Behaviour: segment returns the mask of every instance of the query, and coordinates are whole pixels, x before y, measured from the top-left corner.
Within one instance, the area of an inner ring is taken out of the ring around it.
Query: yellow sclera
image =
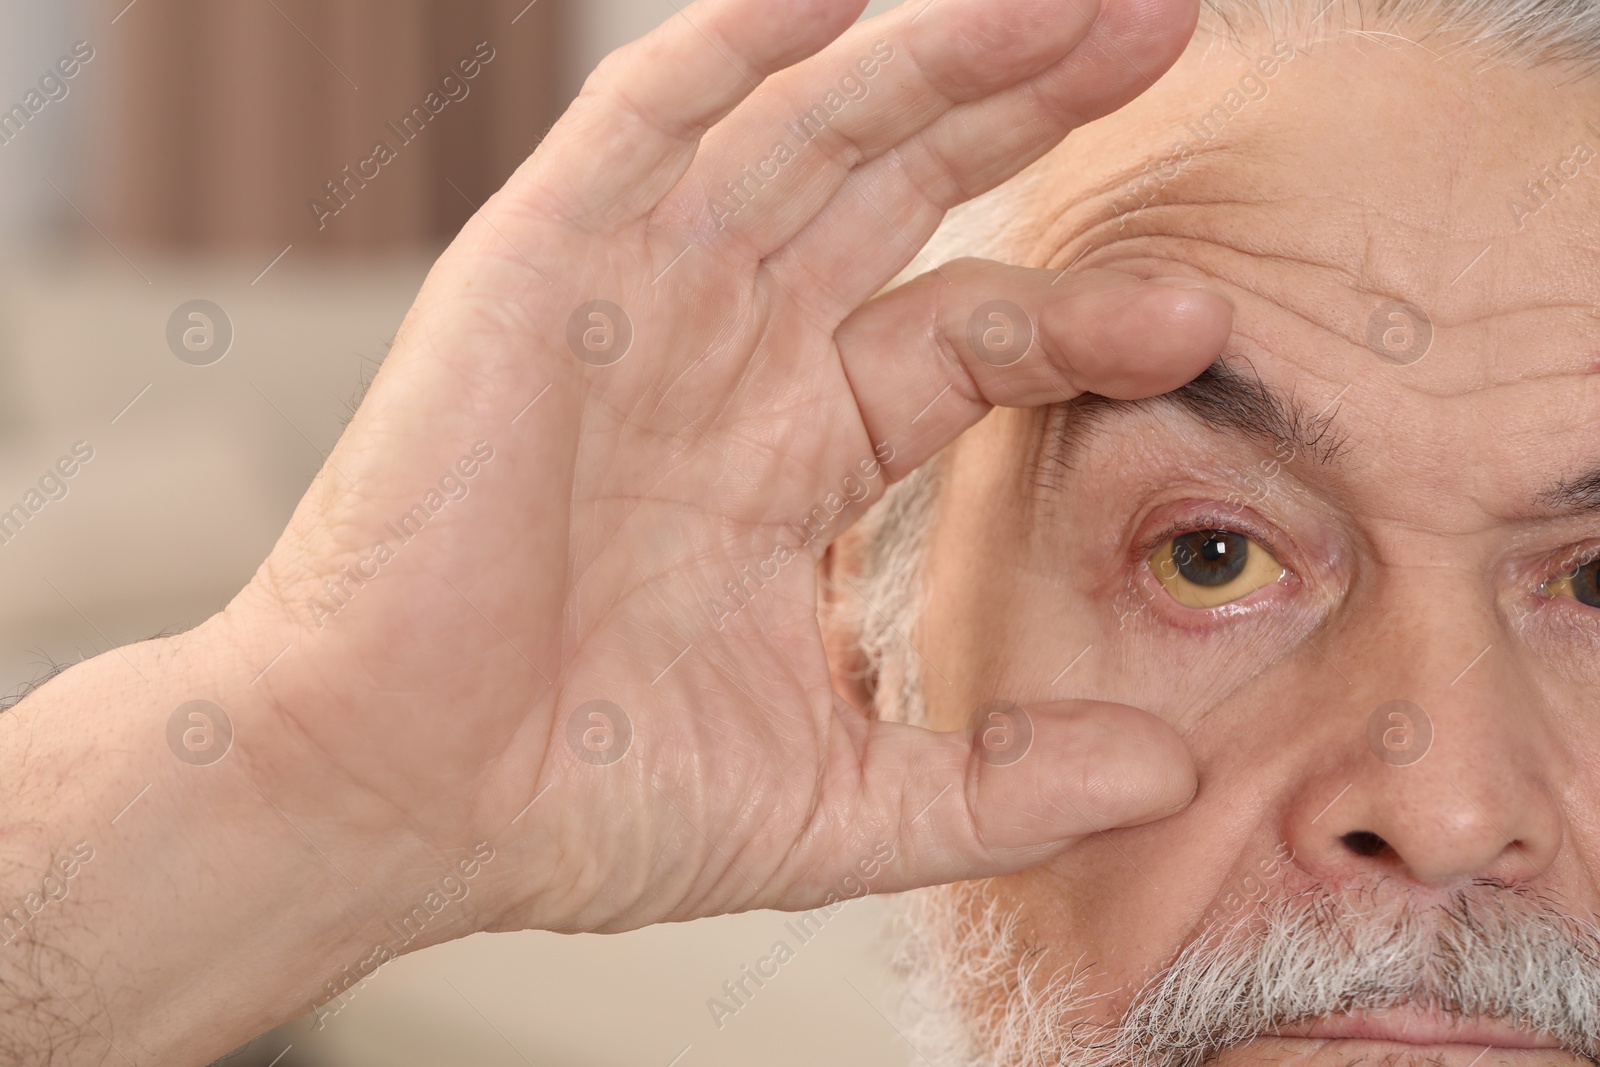
[[[1279,581],[1287,571],[1266,549],[1249,539],[1236,534],[1245,546],[1245,562],[1239,574],[1223,584],[1210,586],[1195,582],[1184,576],[1175,557],[1175,547],[1178,541],[1191,537],[1186,534],[1165,541],[1150,557],[1149,565],[1158,582],[1179,604],[1194,608],[1215,608],[1240,599],[1263,587]]]

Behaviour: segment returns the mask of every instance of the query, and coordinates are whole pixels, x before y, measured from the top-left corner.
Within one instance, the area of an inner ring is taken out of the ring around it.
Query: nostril
[[[1367,831],[1352,831],[1341,836],[1340,840],[1349,850],[1359,856],[1368,857],[1377,855],[1387,847],[1385,840],[1377,834]]]

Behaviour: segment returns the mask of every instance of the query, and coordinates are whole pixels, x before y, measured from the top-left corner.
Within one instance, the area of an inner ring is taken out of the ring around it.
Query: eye
[[[1149,565],[1157,580],[1178,603],[1193,608],[1213,608],[1238,600],[1260,588],[1278,582],[1286,570],[1267,550],[1244,535],[1224,530],[1199,530],[1174,536],[1163,543],[1150,557]]]
[[[1587,606],[1600,607],[1600,558],[1581,565],[1570,573],[1547,582],[1541,590],[1547,597],[1563,596],[1570,597]]]

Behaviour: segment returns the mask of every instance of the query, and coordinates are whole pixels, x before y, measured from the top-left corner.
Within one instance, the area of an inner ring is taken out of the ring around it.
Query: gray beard
[[[931,1067],[1199,1067],[1230,1047],[1319,1016],[1412,1004],[1466,1017],[1495,1019],[1551,1035],[1578,1056],[1600,1063],[1600,927],[1564,914],[1531,892],[1490,882],[1465,887],[1439,903],[1419,907],[1404,891],[1379,883],[1358,892],[1313,890],[1269,899],[1233,919],[1204,928],[1136,995],[1116,1023],[1091,1023],[1101,998],[1087,992],[1082,962],[1051,960],[1046,950],[1021,943],[1017,935],[1019,909],[1005,910],[989,882],[975,882],[904,893],[899,903],[906,935],[897,964],[906,982],[904,1033]]]

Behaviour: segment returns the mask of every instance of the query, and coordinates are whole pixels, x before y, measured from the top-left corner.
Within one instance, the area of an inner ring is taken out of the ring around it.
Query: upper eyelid
[[[1248,520],[1241,522],[1236,518],[1225,520],[1220,511],[1204,506],[1190,515],[1158,526],[1155,532],[1135,540],[1135,554],[1141,562],[1148,561],[1149,556],[1169,540],[1186,533],[1204,530],[1215,530],[1242,535],[1259,544],[1285,567],[1291,566],[1284,560],[1279,537],[1261,530],[1258,523]]]

